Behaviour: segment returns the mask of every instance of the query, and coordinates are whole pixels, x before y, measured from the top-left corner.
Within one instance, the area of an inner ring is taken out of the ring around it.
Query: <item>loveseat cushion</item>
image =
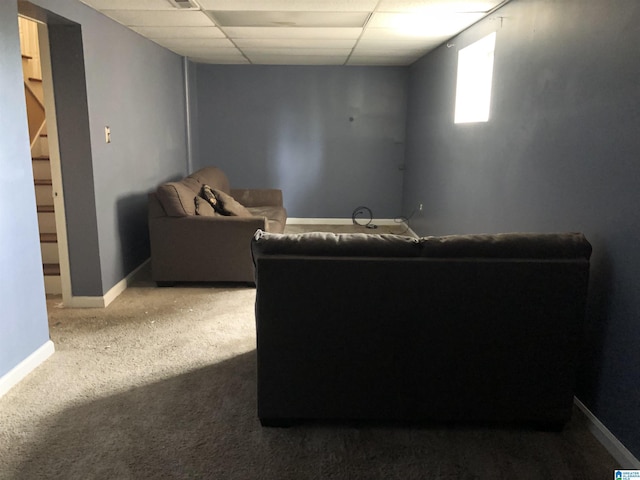
[[[178,182],[170,182],[159,186],[157,190],[157,197],[168,216],[173,217],[182,217],[190,215],[195,215],[195,203],[194,199],[197,194],[183,181]]]
[[[338,234],[323,232],[315,232],[296,234],[287,234],[269,233],[258,229],[252,242],[252,250],[255,260],[261,256],[282,254],[311,256],[396,257],[418,257],[420,253],[420,245],[417,239],[403,236],[387,234],[366,234],[362,233],[344,234]]]
[[[557,258],[563,258],[570,259],[581,258],[590,259],[592,248],[582,233],[550,233],[546,234],[534,233],[503,233],[501,234],[488,234],[458,235],[435,237],[424,237],[420,239],[422,257],[455,258],[534,258],[538,259]]]

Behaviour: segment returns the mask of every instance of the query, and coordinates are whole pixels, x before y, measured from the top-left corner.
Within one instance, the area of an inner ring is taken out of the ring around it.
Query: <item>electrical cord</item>
[[[372,223],[373,217],[372,210],[365,206],[360,206],[353,210],[352,216],[352,220],[353,224],[365,227],[371,229],[376,229],[378,226]],[[357,217],[365,212],[368,213],[369,218],[366,223],[360,223],[357,218]]]
[[[414,215],[416,211],[416,209],[414,209],[408,217],[402,216],[395,217],[394,220],[395,223],[404,224],[406,228],[401,232],[397,234],[399,235],[403,235],[409,231],[410,229],[410,223],[409,223],[411,219]]]

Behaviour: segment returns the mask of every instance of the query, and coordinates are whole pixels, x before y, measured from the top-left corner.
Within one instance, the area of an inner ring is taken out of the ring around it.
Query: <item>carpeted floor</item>
[[[310,479],[610,479],[617,464],[589,432],[582,414],[576,410],[572,421],[561,434],[514,428],[449,425],[303,424],[287,429],[262,429],[256,415],[254,289],[225,285],[192,285],[157,289],[143,270],[137,282],[105,309],[63,309],[56,298],[48,300],[50,329],[57,353],[0,399],[0,479],[8,479]]]

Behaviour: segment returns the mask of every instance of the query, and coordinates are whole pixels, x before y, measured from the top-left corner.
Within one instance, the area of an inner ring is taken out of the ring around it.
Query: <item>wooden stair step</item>
[[[42,81],[42,79],[33,77],[28,77],[28,80],[31,81],[41,83]]]
[[[24,59],[30,60],[34,58],[33,57],[25,54],[21,54],[21,57]]]
[[[50,179],[37,179],[33,181],[36,186],[51,186],[52,184],[52,180]]]
[[[54,206],[55,205],[38,205],[37,208],[37,212],[40,213],[52,213],[55,211]]]
[[[43,243],[57,243],[57,234],[55,233],[40,233],[40,242]]]
[[[50,264],[43,264],[43,269],[44,275],[59,276],[60,274],[60,268],[59,264],[52,264],[48,263]]]
[[[48,156],[36,156],[31,158],[33,159],[31,160],[38,161],[49,161],[50,159],[50,157]]]

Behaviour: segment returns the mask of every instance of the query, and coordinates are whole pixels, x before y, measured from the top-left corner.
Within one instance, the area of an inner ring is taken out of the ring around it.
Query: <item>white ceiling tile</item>
[[[347,57],[352,49],[323,48],[247,48],[242,48],[242,50],[246,55],[250,57],[254,56],[267,55],[273,56],[277,55],[288,56],[342,56]]]
[[[419,34],[414,33],[410,34],[393,29],[371,28],[370,29],[366,29],[359,41],[359,43],[366,42],[376,42],[381,45],[391,41],[403,42],[409,44],[416,44],[427,43],[437,41],[441,42],[451,37],[450,35],[434,35],[428,31],[423,32]]]
[[[376,12],[410,12],[433,11],[460,12],[487,12],[502,2],[502,0],[380,0]]]
[[[197,11],[180,11],[175,9],[172,11],[150,11],[128,10],[101,10],[104,14],[125,25],[131,26],[210,26],[214,23],[203,12]]]
[[[348,59],[347,65],[357,66],[355,65],[384,66],[406,66],[413,63],[421,57],[417,56],[401,56],[395,55],[361,56],[353,55]]]
[[[233,48],[234,46],[228,39],[224,38],[163,38],[161,39],[154,39],[155,42],[168,48],[193,48],[191,47],[200,48]]]
[[[79,0],[87,5],[97,10],[166,10],[176,10],[176,7],[172,6],[168,0]]]
[[[174,51],[178,51],[187,56],[199,56],[203,57],[214,56],[224,56],[243,55],[236,47],[210,47],[192,46],[188,47],[182,46],[175,46],[171,48]]]
[[[367,25],[367,28],[390,28],[409,33],[431,32],[435,35],[455,34],[474,23],[483,17],[483,14],[473,13],[438,14],[439,15],[429,14],[389,13],[374,13]]]
[[[361,49],[373,50],[376,49],[391,49],[395,50],[408,49],[422,49],[435,47],[445,42],[449,38],[445,37],[429,38],[430,39],[419,38],[410,38],[397,37],[393,38],[379,39],[374,38],[360,39],[356,48]]]
[[[292,55],[288,56],[276,55],[259,55],[257,56],[249,57],[253,64],[284,65],[343,65],[347,59],[347,55],[341,56],[336,56],[330,55],[324,56],[320,55],[314,56],[303,56]]]
[[[214,26],[202,27],[172,27],[167,26],[163,27],[131,27],[131,29],[146,37],[151,39],[168,38],[224,38],[225,34],[218,28]]]
[[[240,51],[234,47],[224,48],[202,47],[193,46],[189,47],[181,46],[175,46],[168,49],[180,55],[189,57],[192,56],[204,57],[213,56],[225,56],[242,55]]]
[[[276,11],[206,11],[213,16],[218,26],[257,27],[336,27],[342,28],[353,27],[358,28],[364,26],[369,16],[369,12],[320,12]]]
[[[234,39],[234,43],[241,48],[324,48],[330,48],[351,49],[355,45],[356,39],[349,40],[335,39],[320,40],[314,39]]]
[[[241,10],[276,11],[319,11],[342,12],[354,12],[373,11],[379,0],[245,0],[241,1],[235,0],[197,0],[202,8],[208,10],[233,10],[237,11]]]
[[[223,27],[223,30],[229,38],[281,39],[357,39],[364,30],[361,28],[307,28],[301,27],[291,28],[285,27],[281,28],[273,27]]]
[[[423,55],[435,47],[432,45],[416,48],[417,47],[401,47],[392,45],[382,48],[376,48],[358,47],[354,49],[352,55],[359,56],[395,56],[393,55],[402,56],[419,56]]]
[[[243,56],[225,56],[197,57],[199,56],[191,57],[190,55],[189,60],[197,63],[214,64],[250,64],[249,60]]]

